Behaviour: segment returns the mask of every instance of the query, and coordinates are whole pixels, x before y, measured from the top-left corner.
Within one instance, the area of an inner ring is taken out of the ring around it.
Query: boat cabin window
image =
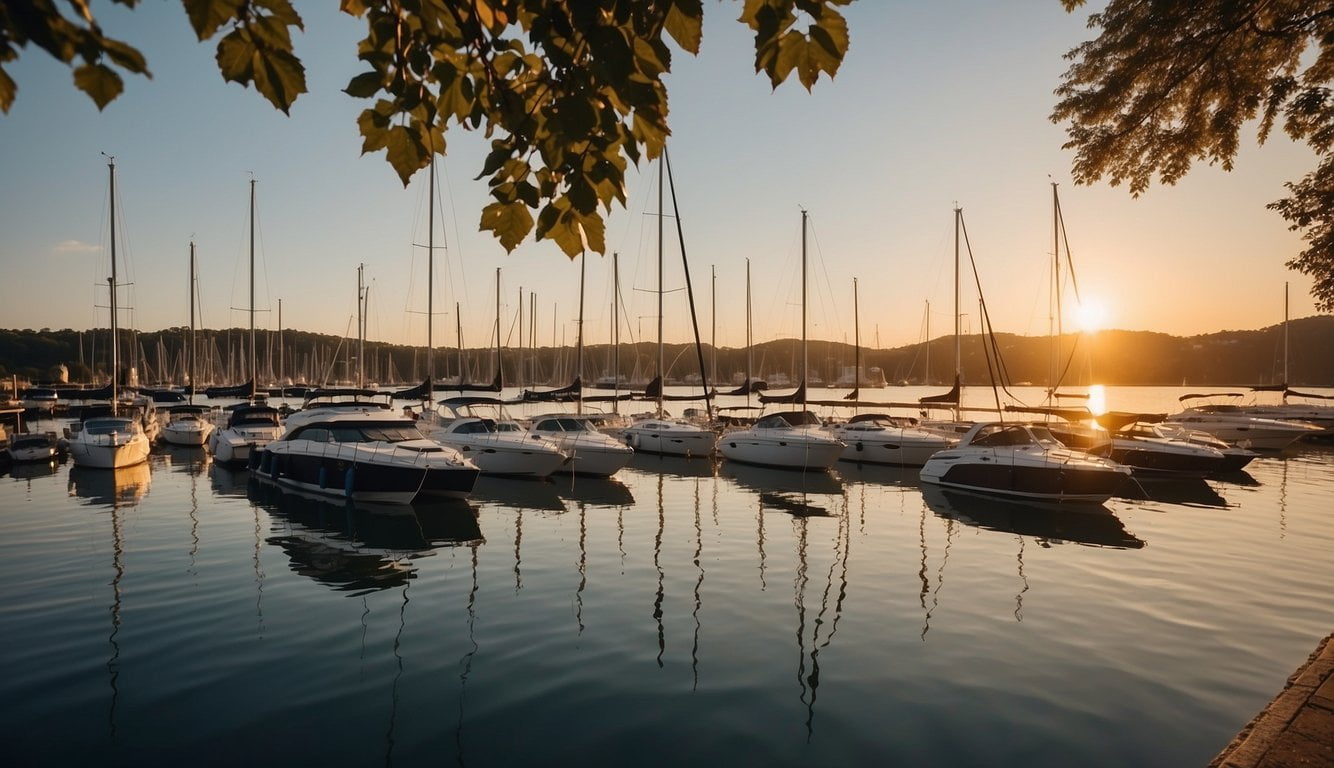
[[[457,434],[488,434],[497,431],[493,421],[486,419],[478,419],[460,424],[454,431]]]
[[[379,424],[371,423],[365,424],[332,426],[328,430],[335,442],[383,442],[394,443],[412,440],[419,440],[423,438],[422,433],[412,424]]]
[[[329,442],[331,438],[329,430],[324,427],[309,427],[298,432],[294,437],[294,439],[298,438],[315,442]]]
[[[128,419],[110,418],[98,419],[85,422],[84,428],[88,434],[95,435],[105,435],[115,433],[123,433],[132,431],[134,426],[132,421]]]
[[[500,432],[521,432],[524,430],[519,425],[513,422],[498,422],[495,426],[495,431]]]
[[[1030,444],[1034,442],[1025,428],[1016,425],[1000,428],[987,434],[979,436],[972,441],[972,445],[989,446],[1010,446]]]

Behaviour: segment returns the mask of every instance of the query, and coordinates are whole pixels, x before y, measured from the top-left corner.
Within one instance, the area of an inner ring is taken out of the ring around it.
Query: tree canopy
[[[340,0],[341,10],[366,22],[366,35],[355,53],[366,69],[344,88],[347,95],[372,102],[358,117],[364,153],[381,152],[404,184],[446,149],[446,133],[451,127],[484,133],[491,149],[477,178],[486,177],[493,200],[481,211],[480,225],[510,251],[535,231],[536,238],[553,240],[571,258],[585,249],[605,251],[603,211],[624,203],[627,163],[656,158],[669,136],[667,91],[662,79],[670,71],[673,47],[696,55],[702,36],[703,0]],[[7,0],[0,8],[0,110],[9,112],[19,88],[3,67],[31,43],[72,67],[74,83],[103,109],[124,90],[122,74],[151,76],[145,57],[133,45],[104,35],[86,0],[68,0],[73,16],[64,15],[54,0]],[[253,87],[285,114],[306,89],[304,66],[293,52],[292,31],[302,29],[302,20],[289,0],[180,0],[200,41],[218,38],[216,60],[223,79]],[[848,25],[838,9],[853,0],[741,0],[739,20],[754,32],[755,66],[776,87],[793,74],[809,90],[823,73],[833,78],[848,48]],[[112,0],[131,9],[140,0]]]
[[[1088,22],[1098,35],[1070,51],[1052,120],[1068,123],[1066,148],[1074,150],[1073,172],[1076,182],[1089,184],[1104,178],[1112,185],[1126,184],[1134,196],[1144,192],[1155,178],[1168,185],[1182,178],[1197,160],[1231,170],[1242,130],[1254,124],[1258,141],[1264,144],[1277,124],[1293,141],[1306,143],[1321,159],[1318,167],[1302,179],[1286,183],[1290,195],[1268,205],[1302,233],[1308,247],[1286,265],[1314,278],[1312,292],[1321,311],[1334,311],[1334,161],[1330,154],[1334,133],[1334,3],[1327,0],[1198,0],[1194,2],[1163,2],[1159,0],[1112,0]],[[1068,11],[1076,10],[1085,0],[1061,0]]]

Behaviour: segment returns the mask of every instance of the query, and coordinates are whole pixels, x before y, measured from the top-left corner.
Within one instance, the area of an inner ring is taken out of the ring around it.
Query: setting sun
[[[1079,331],[1093,333],[1105,328],[1110,317],[1109,311],[1105,302],[1095,297],[1088,297],[1072,308],[1072,318]]]

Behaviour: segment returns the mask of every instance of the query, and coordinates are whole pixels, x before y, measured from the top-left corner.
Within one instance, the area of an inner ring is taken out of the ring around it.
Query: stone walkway
[[[1334,768],[1334,634],[1323,640],[1310,657],[1288,680],[1285,689],[1239,733],[1227,747],[1209,764],[1209,768]]]

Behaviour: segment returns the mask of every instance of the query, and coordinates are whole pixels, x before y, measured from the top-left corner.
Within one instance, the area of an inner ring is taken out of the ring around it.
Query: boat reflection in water
[[[246,498],[248,494],[248,484],[250,480],[250,473],[248,469],[242,468],[236,468],[216,461],[209,464],[208,473],[212,490],[215,496],[234,498]]]
[[[117,468],[113,470],[72,466],[69,471],[68,492],[71,497],[87,500],[89,504],[114,508],[138,504],[148,493],[151,482],[150,466],[146,461],[132,466]]]
[[[267,538],[266,543],[279,547],[287,554],[293,571],[339,591],[362,593],[402,586],[415,576],[414,560],[433,554],[435,548],[484,542],[474,508],[464,503],[435,503],[421,506],[380,504],[346,501],[341,503],[324,496],[291,491],[254,478],[247,486],[249,499],[287,526],[287,532]]]
[[[924,501],[936,515],[975,527],[1033,537],[1045,545],[1064,542],[1119,549],[1139,549],[1146,543],[1128,531],[1114,512],[1102,505],[1074,507],[1046,503],[1006,500],[943,488],[932,484],[924,484],[921,489]]]
[[[499,507],[511,510],[565,511],[566,506],[557,490],[558,484],[568,484],[568,480],[562,477],[555,480],[543,479],[518,479],[482,474],[477,480],[470,497],[474,501],[489,503]]]
[[[838,476],[827,470],[810,470],[803,472],[793,472],[789,470],[730,462],[723,462],[720,471],[721,476],[732,480],[742,488],[759,492],[795,494],[817,494],[840,495],[845,491],[843,483]]]
[[[1137,501],[1146,501],[1191,506],[1224,508],[1228,506],[1228,501],[1203,478],[1182,478],[1142,480],[1133,478],[1130,482],[1123,484],[1117,491],[1117,497]]]
[[[54,475],[61,464],[56,459],[33,462],[14,462],[8,469],[8,474],[16,480],[30,480]]]
[[[628,487],[615,478],[577,475],[564,475],[555,477],[553,484],[557,494],[560,498],[587,506],[615,508],[632,506],[635,502],[634,496]]]
[[[717,476],[719,464],[716,459],[709,457],[700,457],[688,458],[676,456],[635,452],[627,468],[649,475],[663,474],[684,477],[692,477],[701,478]]]
[[[903,488],[918,488],[922,486],[919,467],[913,467],[843,462],[834,469],[838,476],[847,484],[859,483],[876,485],[897,486]]]
[[[185,473],[192,476],[196,476],[204,472],[210,462],[206,450],[201,446],[188,446],[172,444],[163,442],[155,447],[149,460],[157,460],[159,456],[161,463],[171,471]]]

